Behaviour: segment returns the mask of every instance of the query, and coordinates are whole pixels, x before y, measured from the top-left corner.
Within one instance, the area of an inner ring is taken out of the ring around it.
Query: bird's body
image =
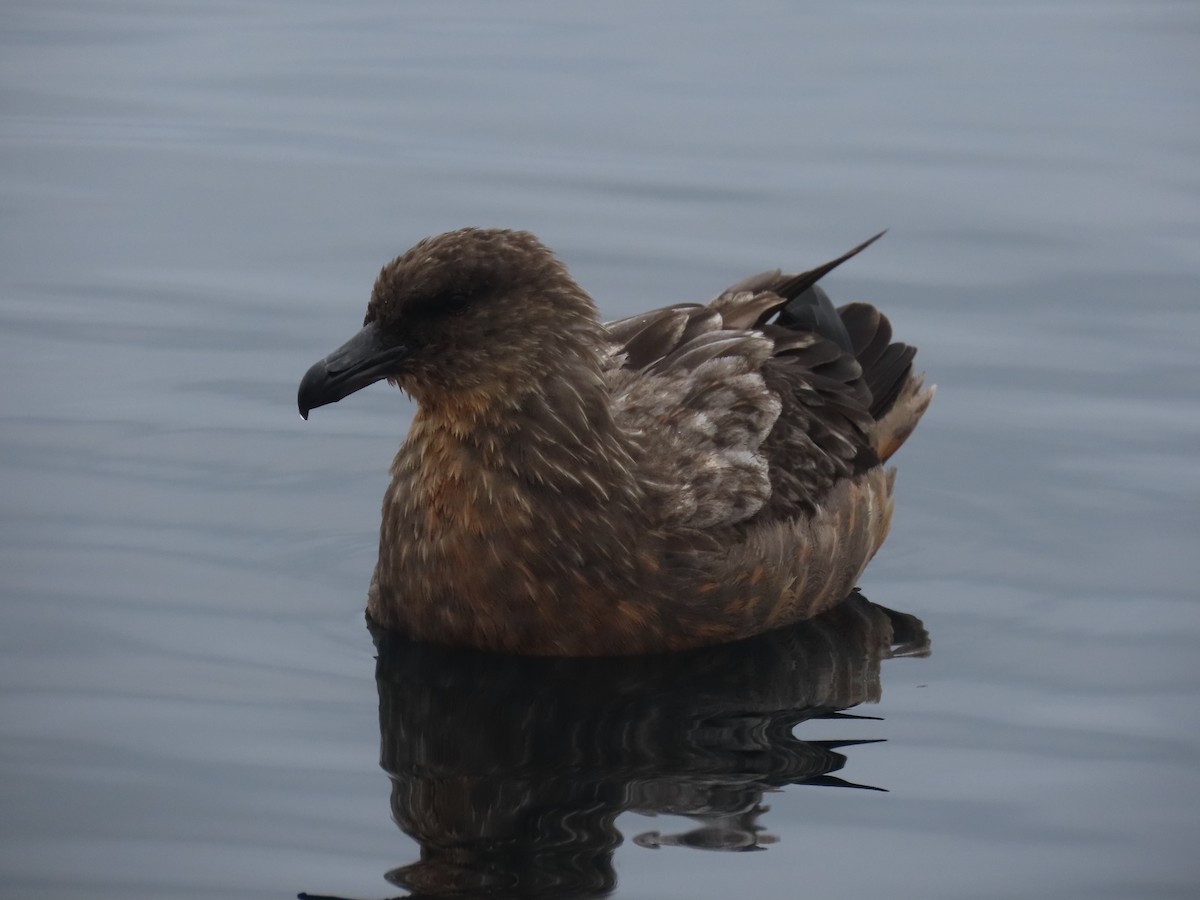
[[[793,277],[771,272],[744,280],[705,305],[676,305],[603,326],[590,299],[537,238],[524,232],[466,229],[427,239],[382,269],[361,334],[308,371],[299,393],[302,413],[386,377],[419,401],[412,427],[393,464],[391,485],[384,498],[379,560],[368,598],[368,615],[379,625],[422,640],[527,654],[600,655],[658,652],[734,640],[819,614],[845,597],[888,532],[894,473],[882,465],[913,429],[933,395],[911,371],[912,348],[891,342],[888,320],[863,303],[834,310],[815,280],[862,247],[825,266]]]

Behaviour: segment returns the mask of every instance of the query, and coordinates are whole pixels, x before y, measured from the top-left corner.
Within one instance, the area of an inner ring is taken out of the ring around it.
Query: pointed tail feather
[[[835,259],[805,272],[784,277],[769,289],[787,302],[779,311],[777,324],[792,329],[813,332],[833,341],[848,353],[854,352],[850,335],[838,312],[826,294],[816,283],[835,268],[864,250],[880,238],[886,232],[881,232]]]

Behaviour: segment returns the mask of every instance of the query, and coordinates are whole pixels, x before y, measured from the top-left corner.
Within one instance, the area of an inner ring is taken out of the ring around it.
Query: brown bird
[[[384,378],[408,392],[419,404],[383,501],[379,558],[368,596],[367,616],[377,625],[421,640],[524,654],[585,656],[652,653],[735,640],[820,614],[848,595],[889,528],[895,471],[882,466],[914,429],[934,394],[911,369],[915,348],[891,341],[891,325],[874,307],[857,302],[835,309],[816,281],[880,236],[813,270],[792,276],[773,271],[742,280],[705,305],[678,304],[602,325],[593,302],[549,249],[528,232],[468,228],[425,239],[384,267],[374,285],[362,331],[307,372],[297,394],[301,416]]]

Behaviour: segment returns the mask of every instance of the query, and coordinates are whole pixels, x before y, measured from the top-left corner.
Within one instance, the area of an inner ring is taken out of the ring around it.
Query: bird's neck
[[[597,351],[560,362],[555,375],[530,381],[524,393],[499,396],[485,392],[422,399],[408,436],[393,464],[393,480],[384,502],[377,583],[383,597],[405,595],[414,603],[469,602],[501,592],[533,598],[544,592],[571,593],[597,570],[619,579],[646,530],[646,506],[636,474],[629,441],[614,421]]]
[[[412,425],[393,467],[393,476],[413,492],[406,500],[396,497],[399,506],[426,505],[431,496],[444,494],[448,487],[468,491],[474,507],[500,502],[494,490],[503,483],[513,490],[539,495],[539,504],[559,494],[558,504],[599,505],[612,502],[615,494],[637,493],[628,439],[615,423],[596,350],[558,361],[553,372],[540,373],[517,386],[512,382],[474,385],[472,389],[421,397]]]

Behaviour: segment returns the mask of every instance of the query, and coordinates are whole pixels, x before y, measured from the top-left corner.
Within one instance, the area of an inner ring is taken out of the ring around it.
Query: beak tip
[[[309,414],[314,404],[308,401],[305,389],[310,377],[306,374],[305,378],[301,385],[297,395],[297,406],[300,416],[307,421]]]
[[[367,386],[392,374],[401,360],[410,352],[405,345],[392,342],[380,334],[377,327],[372,322],[339,348],[310,367],[301,380],[297,394],[297,406],[300,414],[306,421],[311,410],[335,402]]]

